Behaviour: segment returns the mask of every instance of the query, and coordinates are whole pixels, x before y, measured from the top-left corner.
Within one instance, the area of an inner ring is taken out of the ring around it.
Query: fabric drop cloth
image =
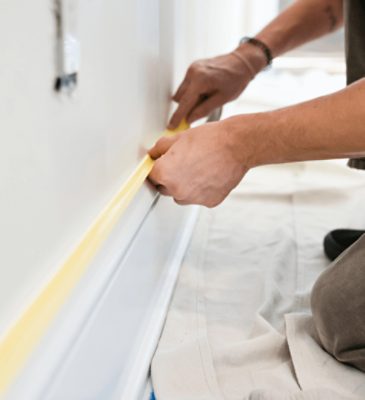
[[[365,374],[337,362],[317,344],[310,314],[310,294],[313,283],[329,263],[323,254],[322,245],[323,237],[329,230],[342,227],[365,228],[365,172],[353,170],[336,162],[327,161],[264,167],[251,171],[241,184],[222,205],[214,209],[202,209],[192,240],[184,261],[162,336],[152,363],[152,378],[157,400],[328,400],[365,399]]]

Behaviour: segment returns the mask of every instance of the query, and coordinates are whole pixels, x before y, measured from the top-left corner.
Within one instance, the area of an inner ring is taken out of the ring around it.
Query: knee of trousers
[[[328,269],[321,274],[313,288],[311,298],[311,304],[314,324],[320,343],[326,351],[333,355],[338,361],[352,365],[365,372],[365,236],[363,236],[348,250],[330,265]]]

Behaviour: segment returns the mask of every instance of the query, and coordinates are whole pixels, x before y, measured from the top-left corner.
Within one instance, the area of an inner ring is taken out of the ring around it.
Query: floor
[[[296,364],[296,355],[304,342],[293,348],[290,343],[297,343],[288,337],[288,329],[299,314],[305,324],[310,315],[310,297],[311,287],[319,275],[329,264],[323,253],[322,245],[323,237],[329,230],[342,227],[365,228],[365,214],[362,203],[365,195],[365,173],[350,169],[339,161],[324,161],[261,167],[250,172],[243,181],[221,206],[214,209],[201,209],[200,217],[183,265],[164,329],[152,366],[152,377],[157,399],[192,400],[224,399],[231,400],[253,399],[252,394],[258,391],[295,393],[318,387],[315,372],[320,366],[316,365],[301,371]],[[365,396],[365,377],[354,372],[357,388],[339,385],[338,390],[343,394]],[[336,364],[322,383],[336,389],[336,375],[353,377],[353,370],[336,371]],[[317,345],[318,363],[331,364],[332,360],[322,359],[328,355]]]

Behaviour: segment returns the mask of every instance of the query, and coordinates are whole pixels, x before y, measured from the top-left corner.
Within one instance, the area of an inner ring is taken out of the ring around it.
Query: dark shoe
[[[336,259],[339,255],[354,243],[365,233],[365,230],[343,229],[337,229],[332,231],[331,231],[325,236],[324,241],[324,251],[327,257],[332,261]]]

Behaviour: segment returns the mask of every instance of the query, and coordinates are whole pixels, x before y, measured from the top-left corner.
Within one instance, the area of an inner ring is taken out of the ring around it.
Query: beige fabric
[[[365,193],[365,173],[329,162],[320,162],[260,168],[252,172],[222,206],[211,210],[203,209],[182,269],[163,333],[152,364],[152,377],[157,400],[202,400],[215,399],[238,400],[250,399],[275,400],[321,400],[365,398],[364,388],[360,383],[355,391],[352,385],[342,385],[331,357],[314,342],[306,324],[301,324],[301,316],[295,318],[289,314],[310,313],[310,293],[313,283],[328,264],[323,254],[322,241],[328,230],[340,227],[364,228],[365,214],[362,203]],[[343,376],[358,383],[357,379],[365,383],[365,375],[350,368]],[[303,348],[310,353],[313,349],[325,358],[299,357]]]
[[[255,391],[250,395],[248,400],[350,400],[350,398],[342,396],[330,389],[315,389],[309,391],[294,393],[296,394],[283,394],[275,390],[271,392]]]
[[[336,393],[345,397],[363,399],[365,398],[365,374],[354,368],[339,362],[322,349],[318,342],[317,335],[313,323],[313,318],[309,315],[299,314],[288,314],[286,317],[286,331],[292,359],[295,368],[298,381],[302,389],[306,391],[314,390],[321,387],[330,388]]]
[[[311,300],[313,319],[319,341],[323,347],[339,361],[353,366],[365,373],[365,234],[355,243],[338,257],[321,275],[317,280],[312,291]]]

